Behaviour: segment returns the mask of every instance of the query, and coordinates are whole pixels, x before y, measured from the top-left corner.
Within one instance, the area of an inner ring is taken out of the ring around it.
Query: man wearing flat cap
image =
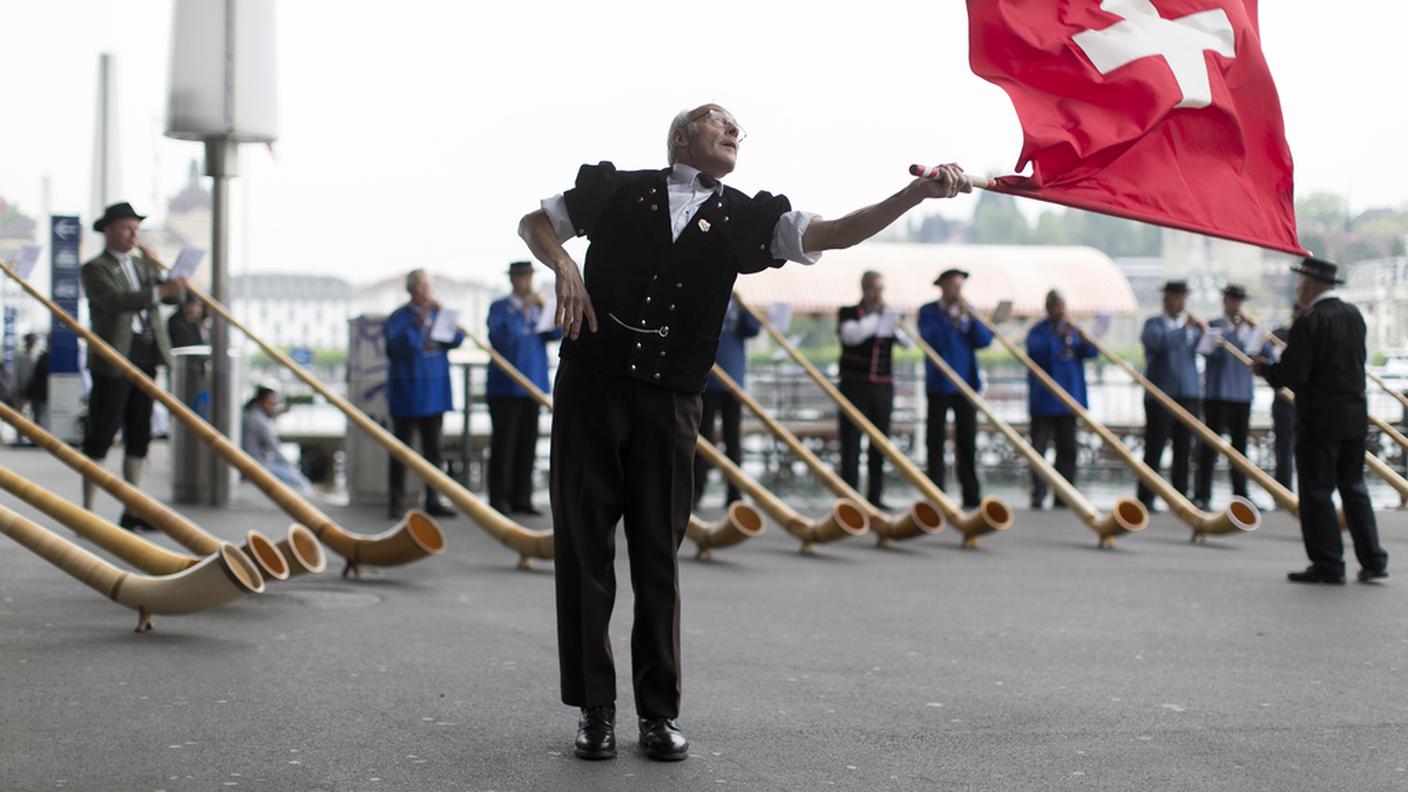
[[[1156,386],[1195,416],[1200,414],[1201,384],[1196,364],[1196,354],[1199,341],[1208,328],[1205,322],[1186,310],[1188,287],[1185,281],[1171,279],[1162,288],[1162,313],[1147,320],[1140,335],[1146,359],[1146,376]],[[1170,482],[1178,492],[1187,495],[1192,432],[1147,393],[1144,400],[1146,417],[1144,462],[1154,470],[1159,471],[1164,448],[1172,441],[1173,455]],[[1137,490],[1138,499],[1152,512],[1154,495],[1141,481]]]
[[[81,283],[89,305],[91,330],[149,377],[155,378],[158,366],[170,366],[170,344],[158,304],[177,304],[188,282],[183,278],[162,282],[152,254],[139,243],[139,225],[146,216],[138,215],[128,202],[110,205],[92,227],[104,236],[105,250],[81,267]],[[139,487],[151,435],[153,399],[124,376],[121,370],[102,356],[90,353],[88,361],[92,379],[82,450],[91,459],[101,463],[121,428],[124,448],[123,475],[127,482]],[[150,529],[149,524],[124,510],[118,524],[130,529]],[[91,509],[97,484],[86,478],[83,485],[83,507]]]
[[[1289,388],[1295,394],[1296,422],[1295,455],[1302,537],[1311,565],[1304,570],[1288,573],[1290,582],[1344,584],[1345,576],[1341,527],[1331,496],[1338,489],[1344,517],[1360,566],[1358,580],[1368,583],[1387,577],[1388,556],[1380,544],[1375,517],[1363,476],[1365,447],[1368,430],[1365,378],[1365,323],[1358,309],[1338,298],[1333,286],[1341,283],[1334,263],[1309,256],[1292,270],[1299,275],[1295,297],[1302,314],[1292,325],[1288,343],[1277,363],[1260,357],[1254,359],[1253,370],[1275,388]]]
[[[487,373],[485,395],[490,414],[491,436],[488,483],[491,507],[505,514],[540,515],[532,501],[536,448],[539,437],[540,404],[497,365],[491,363]],[[553,325],[551,316],[545,316],[545,302],[533,288],[533,264],[528,261],[511,262],[508,272],[513,292],[491,303],[486,326],[490,345],[545,393],[549,390],[546,342],[561,339],[561,330]]]
[[[688,523],[703,390],[715,359],[720,333],[736,277],[795,262],[813,264],[821,251],[849,246],[869,238],[927,198],[949,197],[972,188],[956,164],[941,167],[936,181],[913,181],[889,198],[831,222],[793,209],[786,197],[760,192],[752,196],[720,182],[734,170],[744,133],[732,114],[716,103],[678,113],[667,129],[668,168],[621,172],[608,162],[580,167],[574,188],[549,198],[520,222],[519,232],[535,256],[557,274],[557,317],[565,332],[555,384],[550,487],[554,527],[559,651],[563,703],[581,708],[575,754],[584,759],[615,757],[615,671],[608,628],[615,597],[614,536],[623,518],[635,604],[631,646],[642,749],[653,760],[679,760],[688,756],[688,744],[676,721],[681,700],[680,609],[677,552]],[[589,237],[584,277],[561,243],[574,236]]]
[[[981,501],[980,486],[976,471],[976,409],[934,363],[926,359],[927,432],[928,476],[941,490],[945,487],[946,471],[945,455],[949,410],[954,416],[955,459],[964,509],[977,508]],[[993,336],[986,326],[968,314],[961,290],[970,273],[959,269],[951,268],[942,272],[934,282],[941,290],[940,299],[921,306],[917,315],[918,330],[921,336],[974,391],[981,391],[981,378],[976,350],[991,345]]]
[[[1249,432],[1254,375],[1223,344],[1229,345],[1248,355],[1270,355],[1269,346],[1255,318],[1242,311],[1249,294],[1242,285],[1230,284],[1223,289],[1223,314],[1209,323],[1209,329],[1200,341],[1198,352],[1205,357],[1203,412],[1204,423],[1215,433],[1228,435],[1233,448],[1245,455]],[[1218,452],[1211,444],[1200,443],[1193,501],[1202,509],[1207,510],[1211,502],[1213,478]],[[1248,497],[1247,476],[1232,465],[1231,470],[1232,491],[1235,496]]]

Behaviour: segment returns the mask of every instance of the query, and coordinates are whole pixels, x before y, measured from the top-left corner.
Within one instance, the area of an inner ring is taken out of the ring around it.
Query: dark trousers
[[[103,460],[114,441],[118,429],[122,429],[125,457],[145,458],[151,438],[152,398],[123,375],[110,376],[93,373],[83,444],[83,453],[91,459]],[[139,335],[133,339],[127,358],[148,377],[155,378],[157,357],[155,342]]]
[[[1218,400],[1204,400],[1203,405],[1204,422],[1214,433],[1228,435],[1233,448],[1245,456],[1247,446],[1250,418],[1250,403]],[[1205,502],[1211,501],[1213,477],[1219,453],[1213,446],[1200,442],[1198,453],[1198,466],[1195,485],[1195,500]],[[1244,497],[1248,495],[1246,475],[1231,465],[1232,494]]]
[[[889,435],[894,394],[893,383],[876,383],[842,379],[838,389],[858,410],[884,434]],[[842,411],[839,417],[839,436],[841,448],[840,476],[851,486],[858,489],[860,445],[862,432]],[[867,500],[873,504],[881,501],[883,489],[884,455],[874,444],[868,444]]]
[[[1275,459],[1275,479],[1289,489],[1294,489],[1295,412],[1295,408],[1278,397],[1272,407]]]
[[[1295,450],[1299,485],[1301,530],[1307,554],[1313,566],[1332,574],[1344,575],[1343,546],[1340,524],[1331,497],[1337,488],[1358,562],[1364,569],[1377,571],[1386,569],[1388,558],[1379,541],[1375,518],[1363,476],[1364,466],[1365,438],[1327,439],[1298,437]]]
[[[604,705],[616,701],[616,676],[608,629],[616,593],[614,556],[617,523],[623,521],[635,607],[631,644],[636,710],[643,717],[678,717],[681,691],[680,616],[677,551],[684,538],[691,510],[693,461],[701,410],[700,397],[601,372],[569,360],[561,360],[556,376],[551,444],[550,489],[554,532],[557,621],[562,698],[565,704],[580,707]]]
[[[1054,442],[1056,453],[1054,466],[1058,473],[1074,486],[1076,479],[1077,448],[1076,443],[1076,417],[1072,415],[1031,415],[1032,445],[1036,452],[1044,457],[1048,447]],[[1038,507],[1043,504],[1047,493],[1047,483],[1033,471],[1032,476],[1032,505]],[[1056,507],[1065,506],[1058,498],[1055,502]]]
[[[1159,471],[1164,447],[1172,440],[1173,456],[1169,480],[1174,489],[1185,496],[1188,491],[1189,465],[1192,435],[1190,430],[1152,398],[1145,398],[1144,405],[1146,416],[1144,462],[1155,471]],[[1152,510],[1154,497],[1152,491],[1140,483],[1137,490],[1137,498]],[[1196,417],[1200,412],[1200,402],[1196,399],[1176,399],[1178,403]]]
[[[532,397],[488,397],[487,402],[491,420],[491,439],[488,475],[488,484],[491,506],[502,511],[502,507],[521,510],[532,508],[533,477],[539,429],[540,406]]]
[[[428,416],[392,416],[393,430],[396,437],[408,446],[414,447],[414,436],[419,433],[421,454],[429,463],[439,469],[442,464],[441,446],[443,415],[436,414]],[[392,457],[389,464],[389,491],[391,503],[398,506],[404,491],[405,483],[405,467]],[[427,484],[425,488],[426,505],[438,504],[438,494]]]
[[[740,431],[741,405],[730,393],[721,391],[703,393],[699,436],[708,443],[715,443],[715,416],[719,416],[722,421],[722,435],[726,456],[735,463],[741,463],[742,455]],[[711,466],[700,456],[696,455],[694,465],[694,503],[698,503],[705,491]],[[727,503],[733,503],[741,498],[739,490],[730,482],[727,486]]]
[[[945,488],[946,472],[945,449],[946,448],[948,412],[952,409],[954,422],[955,461],[965,509],[976,507],[981,500],[980,489],[976,473],[976,409],[960,394],[929,394],[927,398],[928,405],[926,434],[929,478],[941,489]]]

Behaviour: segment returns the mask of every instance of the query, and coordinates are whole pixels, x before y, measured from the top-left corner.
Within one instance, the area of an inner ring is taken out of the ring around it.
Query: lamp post
[[[229,305],[229,180],[237,174],[239,143],[268,143],[276,139],[274,0],[182,0],[174,5],[166,136],[205,143],[206,175],[212,177],[211,297]],[[211,422],[222,435],[230,436],[233,403],[228,326],[222,318],[214,317],[211,327]],[[216,457],[211,464],[210,505],[221,506],[228,502],[230,482],[228,467]]]

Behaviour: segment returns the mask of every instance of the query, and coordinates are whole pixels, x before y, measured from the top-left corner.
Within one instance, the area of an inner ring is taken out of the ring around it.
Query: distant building
[[[347,348],[347,320],[352,314],[354,288],[348,281],[332,276],[304,274],[260,273],[234,276],[231,280],[232,312],[264,340],[280,347]]]
[[[1363,261],[1350,265],[1345,274],[1346,284],[1338,289],[1341,298],[1357,306],[1363,314],[1367,325],[1366,345],[1371,356],[1378,351],[1386,354],[1406,352],[1405,341],[1408,337],[1408,257],[1396,257]]]
[[[1245,306],[1246,311],[1274,325],[1289,317],[1294,300],[1294,279],[1289,267],[1297,259],[1291,255],[1247,244],[1166,228],[1163,233],[1162,258],[1165,278],[1186,280],[1190,286],[1189,309],[1210,319],[1221,314],[1221,289],[1230,282],[1246,286],[1251,298]]]

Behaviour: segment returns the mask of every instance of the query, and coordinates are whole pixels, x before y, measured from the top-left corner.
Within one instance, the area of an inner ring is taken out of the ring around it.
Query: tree
[[[986,190],[981,192],[974,213],[970,241],[979,244],[1007,244],[1012,245],[1031,244],[1031,229],[1018,207],[1013,196]]]

